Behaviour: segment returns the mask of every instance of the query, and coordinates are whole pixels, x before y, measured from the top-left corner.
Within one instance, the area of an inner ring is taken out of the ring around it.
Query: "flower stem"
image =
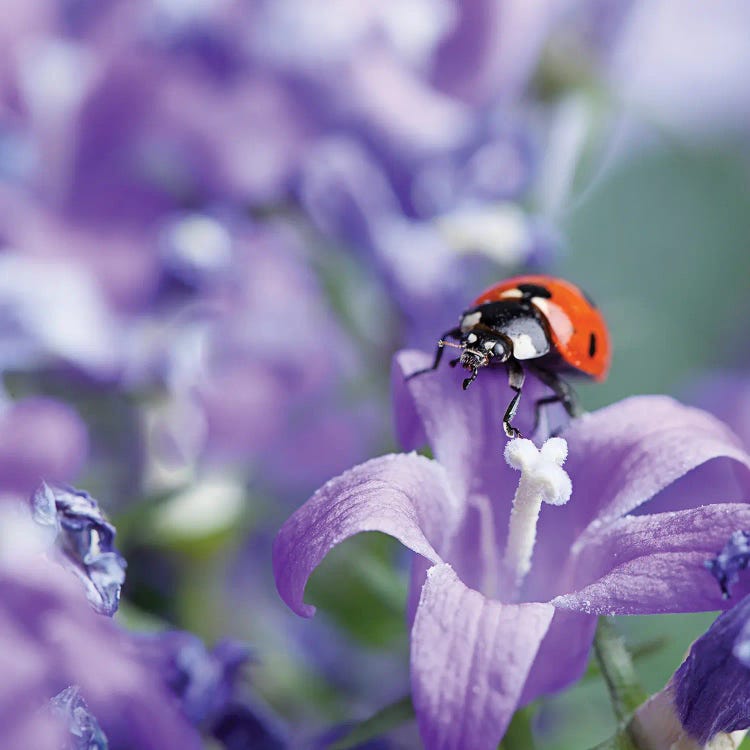
[[[533,734],[531,727],[531,723],[535,710],[531,705],[516,711],[507,729],[504,737],[497,750],[535,750],[535,744]]]
[[[646,700],[647,695],[640,684],[630,655],[621,636],[617,632],[612,621],[602,616],[598,622],[594,643],[594,652],[608,689],[613,709],[619,724],[623,724],[638,706]]]
[[[366,720],[358,724],[332,745],[328,750],[347,750],[359,747],[363,744],[383,735],[409,721],[414,720],[415,714],[410,694],[385,707]]]
[[[638,746],[634,744],[632,739],[626,730],[621,730],[616,735],[593,748],[590,750],[639,750]]]

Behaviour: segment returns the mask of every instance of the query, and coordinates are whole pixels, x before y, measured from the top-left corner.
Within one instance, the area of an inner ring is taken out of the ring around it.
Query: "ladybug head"
[[[471,371],[471,377],[464,380],[463,387],[465,389],[476,379],[478,368],[487,366],[493,362],[506,362],[512,353],[512,344],[503,337],[498,335],[496,331],[475,328],[464,333],[458,346],[462,350],[459,358],[453,362],[458,363],[465,369]]]

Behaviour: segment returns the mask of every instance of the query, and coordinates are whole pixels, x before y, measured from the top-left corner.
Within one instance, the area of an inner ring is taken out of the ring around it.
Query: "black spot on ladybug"
[[[589,356],[593,358],[596,352],[597,342],[595,333],[591,331],[589,339],[589,349],[588,347]]]
[[[542,298],[551,298],[552,294],[546,287],[534,284],[521,284],[516,288],[527,298],[537,297]]]

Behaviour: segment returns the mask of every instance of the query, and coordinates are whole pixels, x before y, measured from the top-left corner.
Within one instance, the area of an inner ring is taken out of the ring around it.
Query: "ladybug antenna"
[[[460,349],[465,349],[464,345],[448,341],[441,339],[438,343],[438,347],[448,347]]]

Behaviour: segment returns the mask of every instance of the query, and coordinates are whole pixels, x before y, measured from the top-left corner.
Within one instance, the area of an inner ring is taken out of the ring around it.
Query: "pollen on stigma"
[[[516,438],[506,444],[504,455],[509,466],[520,471],[520,476],[513,502],[503,563],[505,573],[513,584],[517,595],[530,568],[536,539],[538,521],[543,501],[554,506],[567,504],[572,492],[572,484],[569,476],[562,467],[568,452],[567,442],[562,438],[554,437],[548,439],[539,450],[530,439]]]

